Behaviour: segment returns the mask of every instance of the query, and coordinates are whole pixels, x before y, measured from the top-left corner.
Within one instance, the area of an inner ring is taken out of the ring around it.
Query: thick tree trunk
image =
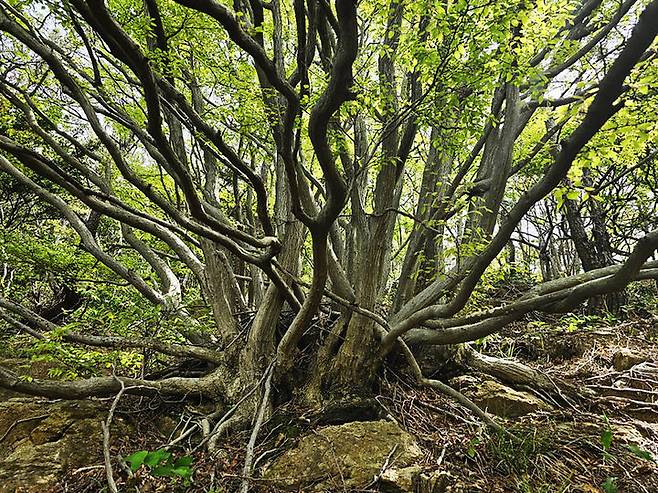
[[[360,314],[347,312],[343,314],[337,326],[342,329],[342,336],[338,334],[326,340],[324,344],[332,346],[323,352],[323,360],[318,362],[316,370],[319,374],[316,383],[332,398],[355,394],[364,394],[370,392],[379,363],[377,357],[378,339],[373,320]],[[368,247],[372,244],[387,244],[368,241],[369,235],[367,231],[362,230],[357,234],[361,241],[355,269],[355,293],[360,307],[374,309],[380,297],[387,272],[387,262],[389,262],[390,249],[384,247],[373,249]],[[386,233],[387,221],[385,217],[371,218],[371,226],[378,226],[383,229],[376,230],[372,238],[382,238]]]
[[[228,271],[227,263],[220,258],[222,253],[215,244],[207,240],[202,240],[201,243],[205,258],[205,280],[204,293],[211,308],[221,345],[225,347],[238,335],[238,324],[234,313],[238,295],[232,282],[234,281],[233,273]]]

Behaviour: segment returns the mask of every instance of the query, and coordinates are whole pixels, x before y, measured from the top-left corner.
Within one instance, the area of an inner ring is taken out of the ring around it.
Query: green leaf
[[[188,478],[190,477],[192,473],[192,469],[190,467],[184,466],[180,466],[182,467],[176,467],[172,469],[172,473],[179,476],[184,478]]]
[[[638,457],[652,462],[656,462],[655,461],[651,453],[641,448],[635,444],[628,444],[627,447],[631,453],[632,453]]]
[[[156,467],[151,470],[151,474],[155,477],[174,477],[176,476],[188,479],[190,478],[192,473],[192,469],[186,466],[174,467],[170,465],[161,465]]]
[[[602,487],[605,493],[618,493],[618,489],[616,485],[616,477],[608,477],[602,485]]]
[[[189,466],[191,465],[194,459],[190,456],[184,456],[175,460],[174,465],[174,467]]]
[[[173,474],[173,468],[174,467],[165,465],[166,466],[158,466],[152,469],[151,471],[151,475],[155,477],[171,477]]]
[[[166,461],[171,457],[171,453],[170,453],[163,449],[161,449],[150,453],[146,456],[144,460],[144,464],[145,464],[152,468]]]
[[[142,450],[143,451],[138,451],[125,458],[126,463],[130,464],[131,471],[134,473],[140,468],[148,454],[148,451]]]
[[[600,441],[605,451],[606,451],[610,448],[612,441],[613,436],[612,433],[611,429],[607,429],[602,432],[600,439]]]

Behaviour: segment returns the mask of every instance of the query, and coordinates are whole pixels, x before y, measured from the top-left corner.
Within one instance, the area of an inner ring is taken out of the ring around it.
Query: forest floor
[[[533,394],[547,404],[534,412],[515,417],[496,418],[518,438],[515,443],[506,434],[496,435],[486,431],[468,411],[453,401],[431,390],[417,389],[403,370],[388,368],[377,400],[390,418],[416,437],[425,455],[422,467],[428,471],[441,471],[454,492],[504,492],[547,493],[560,492],[649,493],[658,491],[658,325],[655,318],[618,322],[598,318],[571,316],[518,323],[475,347],[482,353],[498,357],[512,357],[551,377],[572,383],[586,397],[582,399],[561,399],[524,388],[515,390]],[[194,474],[191,484],[167,478],[153,478],[142,470],[131,480],[143,493],[176,491],[201,492],[235,492],[240,479],[248,431],[222,444],[220,454],[212,458],[200,451],[192,451]],[[139,449],[154,450],[167,444],[194,415],[205,411],[174,403],[166,404],[170,417],[163,418],[163,407],[152,406],[145,401],[127,399],[119,411],[137,430],[128,437],[118,437],[111,453],[125,456]],[[284,408],[276,412],[263,428],[255,454],[259,467],[295,442],[295,437],[309,429],[309,423],[294,417],[299,410]],[[102,467],[71,472],[62,483],[65,491],[79,493],[100,491],[106,483]],[[453,383],[466,381],[474,388],[493,378],[472,372],[467,376],[459,376]],[[277,491],[271,488],[262,487],[262,491]]]
[[[483,429],[465,421],[472,419],[464,410],[444,397],[396,382],[391,384],[388,398],[395,413],[408,429],[421,440],[428,455],[429,468],[438,462],[455,479],[449,483],[461,485],[456,491],[545,493],[560,492],[649,493],[658,491],[658,335],[657,321],[638,320],[621,324],[572,316],[553,320],[520,323],[510,327],[478,349],[485,354],[498,357],[512,357],[553,378],[568,382],[587,395],[585,399],[567,401],[551,397],[527,387],[518,390],[530,392],[549,404],[550,408],[503,420],[505,427],[522,440],[517,444],[504,435],[485,435]],[[477,383],[492,379],[488,376],[472,374]]]

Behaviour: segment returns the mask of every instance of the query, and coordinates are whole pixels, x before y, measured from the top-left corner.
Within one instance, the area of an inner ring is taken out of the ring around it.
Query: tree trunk
[[[591,213],[592,237],[590,238],[586,231],[585,221],[577,204],[568,199],[565,203],[565,216],[569,225],[572,240],[583,268],[585,272],[613,264],[614,260],[607,230],[598,204],[590,203],[589,208]],[[626,292],[622,291],[601,296],[593,297],[588,301],[587,308],[590,313],[608,312],[620,316],[627,300]]]

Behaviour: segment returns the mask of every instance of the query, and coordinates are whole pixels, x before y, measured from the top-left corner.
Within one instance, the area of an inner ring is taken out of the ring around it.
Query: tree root
[[[585,389],[579,390],[573,385],[559,378],[553,378],[520,362],[484,355],[467,346],[465,346],[463,354],[463,362],[466,366],[499,379],[504,382],[509,384],[528,387],[550,395],[557,398],[573,407],[574,401],[584,398],[583,393],[592,393]]]
[[[207,438],[207,448],[210,454],[214,454],[220,449],[219,442],[220,438],[232,432],[246,430],[251,422],[246,416],[240,415],[234,415],[223,421],[220,421],[215,427],[212,432]]]
[[[245,429],[249,426],[251,420],[244,411],[237,413],[240,408],[258,389],[263,382],[265,382],[267,395],[266,401],[269,401],[269,391],[274,365],[273,361],[267,368],[260,380],[249,389],[246,394],[235,403],[221,418],[215,425],[213,429],[202,441],[197,447],[197,449],[207,443],[208,450],[212,453],[216,452],[218,448],[217,443],[220,437],[226,434],[230,431]],[[220,416],[217,412],[209,416],[206,421],[209,421]]]
[[[488,426],[497,432],[509,435],[512,439],[517,440],[517,438],[506,430],[492,419],[488,414],[463,394],[444,383],[436,380],[425,378],[419,365],[413,353],[403,339],[399,337],[397,340],[418,384],[433,388],[454,399],[472,412]],[[379,331],[382,340],[387,333],[384,328]]]
[[[122,396],[128,390],[125,386],[123,382],[114,376],[120,386],[120,389],[115,398],[111,406],[106,420],[101,422],[103,437],[103,451],[105,468],[108,487],[110,493],[118,493],[118,489],[113,476],[113,471],[111,463],[110,442],[110,429],[115,411]]]
[[[240,489],[240,493],[247,493],[249,489],[249,481],[252,471],[254,452],[257,436],[263,423],[269,403],[273,371],[273,365],[270,365],[265,374],[264,390],[258,410],[256,419],[246,450],[245,464],[243,470],[243,480]]]

